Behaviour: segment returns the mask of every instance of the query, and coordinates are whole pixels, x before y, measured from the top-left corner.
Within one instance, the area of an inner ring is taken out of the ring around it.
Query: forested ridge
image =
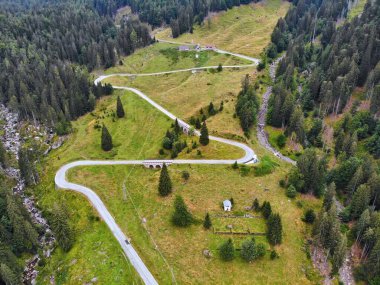
[[[43,1],[34,5],[29,4],[30,9],[23,7],[22,0],[18,6],[14,1],[8,5],[4,2],[0,15],[0,101],[20,113],[22,119],[34,119],[51,126],[74,119],[92,109],[95,103],[95,99],[111,90],[93,86],[88,72],[98,68],[114,66],[120,56],[130,54],[137,48],[145,46],[151,43],[148,27],[135,18],[131,18],[118,28],[114,24],[113,20],[106,11],[110,8],[96,6],[104,16],[88,3],[80,4],[74,2],[62,3],[58,1]],[[94,0],[94,5],[101,2]]]
[[[205,19],[209,12],[214,12],[226,10],[241,4],[247,4],[251,2],[257,2],[260,0],[184,0],[186,1],[172,0],[163,1],[161,0],[125,0],[126,4],[130,5],[133,11],[138,13],[141,21],[149,23],[154,27],[158,27],[164,24],[170,25],[173,37],[177,37],[181,34],[187,32],[192,32],[194,22],[195,23],[202,24],[203,20]]]
[[[281,183],[288,188],[294,188],[301,193],[311,193],[318,197],[324,196],[323,206],[314,224],[312,236],[315,246],[323,247],[332,264],[331,275],[337,274],[346,258],[347,248],[353,244],[359,245],[360,250],[359,263],[355,264],[354,275],[357,280],[363,280],[372,284],[378,284],[380,277],[380,231],[379,223],[380,171],[378,159],[380,158],[380,124],[379,120],[380,102],[380,0],[368,1],[362,14],[350,20],[345,19],[350,4],[346,1],[326,1],[296,0],[284,19],[280,19],[272,34],[272,42],[267,49],[266,54],[269,61],[275,58],[282,52],[286,52],[277,69],[277,77],[270,100],[267,120],[270,125],[283,128],[285,135],[301,144],[304,150],[298,159],[297,164]],[[342,114],[333,127],[333,145],[328,147],[323,131],[326,126],[326,116]]]

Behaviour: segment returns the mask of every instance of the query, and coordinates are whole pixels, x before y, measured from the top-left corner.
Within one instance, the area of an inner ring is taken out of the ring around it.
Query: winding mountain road
[[[145,284],[158,284],[154,277],[139,256],[131,244],[129,238],[124,234],[102,201],[96,193],[87,187],[67,181],[66,177],[69,170],[79,166],[110,165],[144,165],[145,160],[82,160],[69,163],[61,167],[56,174],[55,179],[55,184],[58,189],[63,189],[72,190],[82,194],[89,200],[107,225],[120,245],[129,260]],[[210,140],[216,141],[234,146],[243,149],[246,155],[239,159],[213,159],[183,160],[181,159],[160,161],[169,164],[196,164],[219,165],[232,164],[236,161],[241,164],[248,164],[258,162],[258,158],[253,150],[245,144],[227,139],[213,136],[209,136]],[[290,159],[283,156],[271,147],[264,131],[265,119],[268,99],[271,93],[271,87],[268,87],[259,116],[258,134],[259,142],[265,147],[281,159],[293,163],[295,162]],[[205,67],[198,67],[176,70],[151,73],[138,73],[140,74],[125,73],[102,75],[95,79],[94,83],[99,84],[103,80],[110,77],[119,76],[131,77],[142,76],[154,76],[182,72],[212,69],[218,66],[207,66]],[[134,93],[173,120],[177,119],[182,128],[190,129],[190,125],[178,118],[173,114],[155,102],[141,91],[135,88],[124,86],[114,86],[112,88],[126,90]],[[241,68],[252,67],[258,64],[259,60],[255,58],[218,49],[214,49],[214,51],[223,54],[229,54],[252,62],[252,64],[231,66],[223,66],[223,68]],[[159,40],[161,42],[177,44],[181,43]],[[271,74],[274,74],[275,66],[271,67]],[[200,136],[199,131],[195,130],[195,135]]]
[[[89,200],[107,225],[122,248],[127,257],[145,284],[158,284],[154,277],[139,256],[129,241],[131,240],[124,234],[104,204],[97,194],[89,188],[84,186],[67,181],[66,177],[69,170],[79,166],[110,165],[143,165],[146,160],[83,160],[69,163],[61,167],[56,174],[55,179],[55,184],[58,189],[63,189],[72,190],[82,194]],[[242,164],[256,163],[258,160],[254,151],[249,147],[242,143],[226,139],[213,136],[208,136],[212,140],[227,144],[243,149],[246,155],[239,159],[226,159],[220,160],[216,159],[184,160],[165,160],[164,162],[170,164],[199,164],[216,165],[231,164],[236,161]],[[177,119],[181,127],[190,129],[189,125],[155,102],[140,90],[134,88],[122,86],[113,86],[113,88],[131,91],[173,120]],[[217,68],[217,66],[207,66],[201,67],[151,73],[131,74],[130,73],[103,75],[98,77],[94,82],[96,84],[107,78],[114,76],[126,76],[130,77],[141,76],[154,76],[158,75],[199,70],[205,70],[211,68]],[[257,59],[217,49],[215,49],[216,53],[229,54],[251,61],[253,64],[230,66],[223,66],[223,68],[234,68],[253,67],[260,61]],[[200,136],[199,131],[195,131],[195,135]]]

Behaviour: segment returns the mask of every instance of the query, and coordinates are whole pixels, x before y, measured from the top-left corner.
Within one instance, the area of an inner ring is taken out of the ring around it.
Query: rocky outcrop
[[[43,234],[40,235],[38,241],[43,253],[44,257],[49,257],[54,248],[55,240],[54,236],[46,219],[42,215],[41,211],[37,208],[33,197],[30,197],[25,194],[25,183],[21,176],[20,170],[10,166],[4,169],[4,173],[10,178],[16,181],[16,184],[13,188],[14,195],[18,195],[22,198],[23,204],[29,213],[33,222],[43,229]],[[4,106],[0,104],[0,119],[3,123],[3,128],[4,132],[1,139],[7,152],[14,156],[17,161],[18,159],[18,153],[23,141],[20,134],[20,124],[18,115],[12,112]],[[23,284],[35,284],[35,282],[38,272],[36,268],[41,257],[37,254],[27,261],[24,271],[23,280]],[[37,126],[39,133],[38,138],[47,137],[47,140],[51,141],[52,137],[51,131],[47,136],[45,131],[41,131],[42,127]],[[26,131],[30,130],[29,126],[27,126]],[[34,133],[28,136],[35,135]]]

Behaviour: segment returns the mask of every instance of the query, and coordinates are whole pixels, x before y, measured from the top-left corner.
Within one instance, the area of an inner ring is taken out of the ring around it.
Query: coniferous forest
[[[97,1],[85,3],[80,2],[44,1],[27,2],[28,6],[22,1],[9,1],[0,3],[0,101],[19,113],[22,118],[38,120],[50,126],[71,120],[93,109],[96,98],[111,92],[110,88],[95,87],[91,81],[88,73],[94,69],[113,66],[120,56],[130,54],[137,48],[145,46],[151,43],[148,27],[137,19],[131,19],[123,23],[119,29],[115,27],[111,12],[116,12],[118,2],[108,1],[109,6],[99,5],[105,1]]]
[[[272,42],[265,53],[269,59],[278,57],[282,52],[286,52],[280,62],[276,73],[277,77],[270,102],[267,120],[270,125],[284,128],[287,136],[293,136],[306,149],[298,159],[297,164],[285,178],[287,188],[293,188],[302,193],[311,193],[319,197],[324,195],[324,205],[317,217],[313,230],[313,238],[316,245],[321,246],[328,252],[332,266],[332,273],[336,274],[344,262],[348,245],[347,238],[355,241],[362,247],[361,264],[355,268],[355,279],[377,284],[380,272],[379,261],[380,238],[378,234],[379,230],[379,203],[380,179],[377,160],[380,156],[380,103],[380,1],[368,1],[361,16],[348,21],[344,20],[348,10],[348,1],[301,1],[293,1],[294,5],[288,12],[285,18],[279,20],[271,38]],[[327,116],[343,114],[333,135],[333,148],[329,149],[322,140],[324,120]],[[353,99],[354,90],[361,91],[370,108],[364,109],[359,108],[360,102]],[[304,122],[308,116],[313,116],[312,125],[307,126]],[[351,224],[349,232],[345,234],[339,229]],[[333,153],[335,162],[332,163],[328,153]]]

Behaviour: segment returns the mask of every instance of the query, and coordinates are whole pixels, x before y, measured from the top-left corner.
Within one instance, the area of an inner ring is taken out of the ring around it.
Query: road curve
[[[119,243],[127,257],[145,284],[158,284],[154,277],[139,256],[108,210],[97,194],[89,188],[84,186],[67,181],[67,172],[75,167],[82,166],[107,165],[144,165],[144,160],[82,160],[69,163],[61,167],[57,172],[55,178],[55,184],[58,189],[63,189],[72,190],[85,195],[92,204],[111,231]],[[176,160],[164,160],[169,164],[195,164],[222,165],[231,164],[236,161],[242,164],[258,163],[258,158],[253,150],[245,144],[227,139],[214,136],[208,136],[212,140],[238,147],[245,151],[245,155],[239,159],[217,159],[185,160],[180,159]],[[173,120],[177,119],[181,127],[191,128],[189,125],[155,102],[140,90],[134,88],[121,86],[113,86],[113,88],[131,91]],[[153,76],[157,75],[213,68],[217,68],[217,66],[210,66],[206,67],[200,67],[170,71],[159,72],[155,73],[135,74],[116,74],[99,76],[94,82],[96,84],[101,83],[101,81],[112,76]],[[250,60],[253,64],[233,66],[222,66],[226,68],[252,67],[258,63],[258,59],[253,58],[220,50],[215,50],[216,52],[230,54],[245,59]],[[195,135],[199,136],[201,132],[194,130]]]

